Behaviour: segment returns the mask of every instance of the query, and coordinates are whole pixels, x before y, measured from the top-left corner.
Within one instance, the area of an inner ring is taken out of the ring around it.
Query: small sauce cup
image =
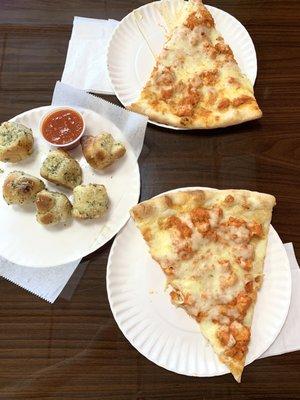
[[[40,133],[46,142],[55,147],[67,150],[75,148],[79,143],[85,129],[85,123],[82,114],[72,107],[58,107],[47,112],[41,119],[39,126]]]

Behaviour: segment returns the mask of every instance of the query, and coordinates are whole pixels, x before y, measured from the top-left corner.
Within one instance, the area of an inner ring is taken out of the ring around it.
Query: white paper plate
[[[116,237],[109,256],[107,272],[107,288],[110,305],[115,319],[119,327],[127,339],[138,351],[150,360],[160,366],[180,374],[203,377],[213,376],[228,373],[228,369],[220,362],[209,344],[201,334],[196,322],[185,313],[185,311],[172,305],[168,294],[165,290],[165,277],[159,266],[151,258],[147,246],[131,218],[126,225]],[[267,350],[279,333],[285,321],[289,308],[291,293],[291,279],[289,263],[284,247],[276,231],[271,226],[264,269],[265,278],[257,299],[252,328],[252,335],[246,364],[251,363]],[[185,188],[180,190],[202,189],[204,188]]]
[[[85,133],[96,134],[105,129],[125,144],[127,151],[124,157],[103,171],[97,172],[90,167],[83,156],[80,146],[70,152],[79,162],[83,171],[83,183],[96,183],[105,185],[110,199],[110,207],[108,213],[101,219],[83,221],[75,220],[70,220],[66,227],[60,224],[52,227],[44,227],[36,221],[35,216],[34,205],[26,206],[8,205],[0,195],[0,255],[12,262],[26,266],[49,267],[67,263],[78,259],[98,249],[108,241],[119,231],[129,218],[128,210],[138,202],[140,186],[139,168],[133,152],[120,131],[113,123],[93,111],[78,108],[82,111],[86,125]],[[46,106],[28,111],[11,119],[32,128],[35,140],[34,154],[26,160],[15,164],[0,164],[5,173],[0,174],[0,184],[1,188],[8,173],[15,170],[20,170],[33,175],[39,177],[40,166],[48,153],[50,147],[41,137],[38,130],[38,126],[40,119],[52,106]],[[43,179],[48,189],[63,192],[71,198],[72,191],[53,184]]]
[[[165,35],[165,22],[159,10],[161,2],[157,1],[145,5],[133,11],[124,18],[115,29],[108,46],[107,57],[107,61],[109,76],[115,93],[122,104],[126,107],[137,100],[141,91],[148,79],[154,66],[155,61],[147,43],[141,33],[141,29],[155,55],[157,55],[163,47]],[[211,6],[207,6],[215,21],[217,30],[221,33],[225,40],[231,47],[242,72],[246,74],[254,85],[257,73],[257,61],[255,49],[250,36],[245,27],[235,18],[226,12]],[[183,0],[163,0],[169,16],[175,15],[176,11],[181,4]],[[168,125],[160,124],[150,120],[154,124],[165,127],[175,129],[185,130],[186,128],[173,127]],[[136,18],[139,22],[139,28],[137,25]]]

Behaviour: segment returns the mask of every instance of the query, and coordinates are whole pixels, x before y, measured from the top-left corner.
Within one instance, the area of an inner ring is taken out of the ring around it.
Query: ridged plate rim
[[[109,255],[107,267],[107,289],[109,302],[115,321],[126,338],[141,354],[154,363],[166,369],[183,375],[203,377],[215,376],[229,373],[228,369],[221,363],[199,331],[196,322],[186,315],[184,311],[171,305],[168,297],[159,299],[159,307],[172,307],[180,320],[185,319],[184,323],[191,327],[191,323],[195,324],[196,338],[192,350],[188,342],[194,333],[189,332],[185,343],[182,339],[182,330],[177,327],[170,327],[168,334],[178,335],[172,345],[177,351],[177,356],[166,355],[162,357],[158,348],[155,354],[157,342],[164,339],[164,331],[160,334],[156,343],[152,343],[152,348],[150,353],[147,349],[148,343],[152,341],[150,336],[144,338],[143,343],[139,343],[139,332],[134,330],[138,327],[149,327],[155,332],[159,320],[161,324],[165,324],[160,314],[154,322],[148,315],[148,310],[138,310],[145,301],[140,297],[136,297],[139,290],[143,290],[136,287],[130,287],[130,281],[137,272],[131,265],[136,262],[134,258],[131,263],[126,264],[126,255],[130,254],[128,242],[133,244],[135,254],[143,254],[145,264],[151,259],[147,251],[147,247],[143,240],[132,219],[131,218],[117,236],[113,244]],[[271,345],[278,335],[287,317],[291,296],[291,275],[288,258],[283,245],[275,229],[271,225],[269,235],[272,242],[268,244],[266,263],[270,257],[269,250],[270,246],[275,246],[273,250],[273,258],[280,259],[281,270],[274,266],[266,266],[269,275],[265,276],[263,286],[259,293],[254,315],[254,323],[249,351],[246,361],[246,366],[262,355]],[[177,366],[183,346],[189,349],[189,353],[199,355],[199,348],[204,355],[207,365],[200,364],[201,368],[191,367],[192,364],[198,365],[198,357],[192,361],[187,357],[181,363],[184,367]],[[166,280],[157,263],[151,260],[151,267],[156,268],[150,273],[156,275],[153,279],[161,280],[160,284],[161,288]],[[269,301],[267,305],[261,305],[261,301],[273,293],[274,277],[278,290],[276,301]],[[269,306],[274,313],[276,323],[272,326],[273,320],[265,321],[265,313]],[[125,281],[122,287],[119,267],[116,260],[123,262]],[[172,190],[159,195],[176,191],[202,189],[217,190],[212,188],[196,187],[189,187]],[[168,338],[162,343],[165,349],[169,347]],[[121,300],[116,297],[116,290],[121,292]],[[139,268],[150,267],[144,265],[139,259]],[[174,344],[182,342],[182,348],[178,349]],[[170,357],[177,358],[177,363],[170,361]],[[169,320],[164,326],[171,326]],[[279,315],[276,311],[279,304]],[[161,273],[154,272],[157,268]],[[139,237],[137,244],[135,238]],[[162,361],[165,357],[166,361]]]
[[[141,35],[137,36],[135,31],[136,27],[132,22],[134,19],[134,13],[138,12],[149,19],[154,19],[152,28],[160,29],[160,21],[153,17],[157,11],[156,6],[162,1],[156,1],[142,6],[134,10],[124,17],[115,29],[108,44],[106,58],[108,73],[115,94],[124,107],[126,107],[137,99],[137,94],[142,88],[140,86],[137,93],[137,83],[128,78],[124,72],[128,64],[133,68],[136,57],[136,53],[126,57],[122,57],[120,53],[124,48],[123,44],[131,40],[135,40],[134,46],[137,50],[144,41]],[[226,22],[225,27],[223,25],[219,32],[226,38],[226,33],[231,29],[238,33],[240,42],[239,49],[235,48],[236,39],[227,38],[227,40],[231,46],[237,59],[246,60],[246,64],[242,68],[254,86],[257,74],[257,58],[254,44],[249,33],[242,23],[229,13],[210,5],[206,5],[216,21],[217,30],[219,25],[218,21],[220,17]],[[158,123],[149,119],[149,122],[155,125],[176,130],[191,130],[191,128],[182,128]],[[163,0],[166,5],[173,8],[176,3],[180,4],[181,0]],[[128,37],[124,39],[124,31],[128,30]],[[117,52],[118,56],[114,56],[114,49],[119,47]],[[136,93],[135,97],[131,93]],[[135,77],[136,82],[138,77]],[[129,95],[130,101],[128,100]]]

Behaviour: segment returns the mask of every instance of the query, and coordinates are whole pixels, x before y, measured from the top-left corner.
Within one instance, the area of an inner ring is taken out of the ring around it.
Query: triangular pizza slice
[[[174,192],[154,198],[136,205],[130,212],[148,245],[152,257],[159,264],[166,276],[171,289],[170,296],[173,304],[181,307],[198,322],[202,333],[208,340],[221,361],[228,366],[237,381],[240,382],[251,334],[251,324],[257,293],[263,280],[263,268],[270,222],[275,199],[272,195],[243,190],[193,190]]]
[[[167,21],[171,29],[149,79],[142,91],[138,100],[128,107],[132,110],[147,115],[154,121],[178,127],[207,129],[228,126],[255,119],[260,118],[262,114],[255,99],[252,85],[248,78],[242,73],[235,59],[232,51],[215,27],[215,23],[212,16],[201,0],[182,1],[182,5],[176,21]],[[157,6],[166,12],[162,6],[159,2]]]

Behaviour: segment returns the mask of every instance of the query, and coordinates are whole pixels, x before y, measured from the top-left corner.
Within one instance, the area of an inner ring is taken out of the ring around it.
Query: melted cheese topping
[[[260,286],[272,208],[275,202],[273,197],[244,191],[227,191],[205,192],[198,193],[190,191],[164,196],[140,204],[133,209],[132,214],[136,222],[149,246],[152,257],[158,262],[167,276],[169,284],[172,288],[171,299],[174,304],[183,308],[200,323],[201,330],[213,345],[216,352],[224,358],[233,360],[239,364],[245,358],[250,337],[250,327],[256,294]]]
[[[138,103],[143,104],[145,109],[149,108],[164,114],[171,114],[180,125],[188,126],[194,118],[202,121],[204,126],[212,126],[224,118],[224,113],[239,115],[238,111],[244,107],[256,109],[257,118],[261,114],[253,94],[253,88],[247,77],[242,74],[234,58],[232,51],[215,28],[214,21],[210,13],[199,0],[183,1],[178,19],[171,21],[162,4],[160,8],[170,32],[150,78],[142,92]]]

